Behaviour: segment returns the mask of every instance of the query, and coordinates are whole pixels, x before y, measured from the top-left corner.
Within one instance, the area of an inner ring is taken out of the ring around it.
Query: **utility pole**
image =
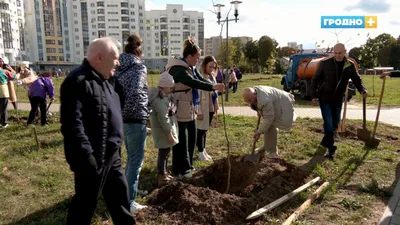
[[[239,1],[231,1],[231,5],[232,3],[235,7],[235,12],[234,14],[235,18],[233,19],[229,19],[229,14],[227,15],[225,20],[220,20],[221,18],[221,7],[225,7],[223,6],[225,5],[219,4],[213,6],[217,8],[217,19],[218,19],[217,23],[219,24],[222,22],[226,23],[226,58],[225,77],[225,86],[226,84],[225,91],[225,98],[228,103],[229,97],[229,82],[230,78],[229,69],[229,60],[228,62],[229,54],[229,48],[228,33],[229,33],[228,29],[228,25],[229,21],[235,21],[237,24],[238,18],[238,6],[243,2]]]

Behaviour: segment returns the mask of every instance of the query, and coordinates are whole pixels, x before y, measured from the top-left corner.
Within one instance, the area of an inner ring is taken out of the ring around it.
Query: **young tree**
[[[268,36],[262,36],[259,41],[258,43],[259,47],[258,58],[259,56],[259,62],[262,70],[267,67],[268,69],[268,62],[274,55],[276,48],[276,46],[273,39],[272,39]]]

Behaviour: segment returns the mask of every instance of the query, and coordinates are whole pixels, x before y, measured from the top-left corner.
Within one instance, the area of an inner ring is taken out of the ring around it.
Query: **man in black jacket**
[[[74,173],[75,185],[75,193],[68,212],[67,224],[85,224],[89,225],[93,216],[99,196],[103,195],[114,224],[127,225],[135,224],[135,220],[129,209],[128,189],[126,178],[122,170],[120,151],[122,143],[122,122],[121,109],[119,97],[107,80],[113,76],[115,67],[119,65],[119,53],[116,45],[111,38],[99,38],[91,43],[88,48],[87,57],[81,66],[70,73],[61,86],[60,94],[61,100],[61,131],[64,137],[64,148],[66,159]]]
[[[321,113],[324,121],[324,137],[321,143],[321,145],[329,149],[327,156],[326,157],[332,159],[337,148],[334,144],[334,134],[338,126],[340,119],[342,106],[344,95],[349,79],[351,79],[359,92],[363,95],[364,98],[367,97],[367,92],[358,73],[354,63],[347,59],[345,55],[346,51],[344,44],[339,43],[334,46],[334,56],[323,60],[320,64],[311,81],[311,93],[313,106],[319,99],[319,104],[321,109]]]

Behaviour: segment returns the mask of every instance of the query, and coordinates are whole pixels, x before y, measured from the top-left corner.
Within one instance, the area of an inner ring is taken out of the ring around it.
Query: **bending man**
[[[254,134],[254,139],[258,140],[263,133],[264,135],[264,145],[256,150],[266,152],[270,153],[266,156],[269,158],[278,158],[278,152],[277,142],[278,136],[278,129],[289,131],[292,127],[293,122],[295,121],[294,110],[294,96],[291,94],[276,88],[267,86],[257,86],[246,88],[243,93],[243,100],[250,105],[252,109],[257,111],[258,115],[263,117],[263,122]]]

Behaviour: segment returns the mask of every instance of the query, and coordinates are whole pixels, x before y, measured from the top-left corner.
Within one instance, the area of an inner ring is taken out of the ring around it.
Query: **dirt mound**
[[[150,196],[147,202],[150,207],[137,215],[138,222],[151,222],[173,224],[247,224],[245,218],[252,212],[261,207],[270,203],[295,189],[305,183],[308,174],[295,166],[288,163],[280,159],[264,159],[259,163],[244,162],[243,156],[231,157],[231,179],[230,188],[227,194],[224,194],[227,186],[228,164],[226,159],[219,160],[210,166],[199,171],[190,179],[174,182],[159,189],[154,191]]]

